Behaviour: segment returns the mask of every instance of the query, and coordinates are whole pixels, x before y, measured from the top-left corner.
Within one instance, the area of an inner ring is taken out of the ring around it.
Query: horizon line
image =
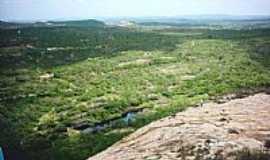
[[[265,18],[270,18],[270,14],[188,14],[184,15],[175,15],[167,16],[169,15],[151,16],[95,16],[87,18],[88,17],[72,17],[52,18],[48,18],[40,19],[42,18],[32,19],[8,19],[0,18],[0,21],[7,22],[39,22],[58,21],[63,21],[90,20],[95,20],[114,19],[133,19],[152,18],[185,18],[185,16],[188,20],[188,18],[192,19],[192,17],[197,19],[201,16],[202,19],[209,18],[211,19],[211,15],[214,18],[222,17],[227,18],[231,17],[231,18],[235,17],[236,18],[250,18],[254,17],[254,18],[258,17]]]

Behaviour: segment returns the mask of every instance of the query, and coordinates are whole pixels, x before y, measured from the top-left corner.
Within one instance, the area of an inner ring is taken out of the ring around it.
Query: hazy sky
[[[44,20],[49,19],[70,18],[74,19],[79,18],[87,18],[125,16],[139,17],[144,16],[167,16],[188,15],[211,14],[247,15],[270,15],[270,0],[0,0],[0,19],[5,20]]]

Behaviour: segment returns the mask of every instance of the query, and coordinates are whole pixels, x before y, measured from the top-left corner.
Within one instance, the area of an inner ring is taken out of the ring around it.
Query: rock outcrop
[[[190,108],[183,112],[178,113],[174,116],[168,117],[152,123],[144,127],[102,152],[88,159],[89,160],[193,160],[198,159],[202,160],[223,158],[227,160],[234,159],[234,153],[246,148],[252,150],[264,150],[269,153],[270,139],[270,95],[264,93],[260,93],[255,95],[240,99],[235,99],[222,104],[214,103],[208,103],[196,108]]]

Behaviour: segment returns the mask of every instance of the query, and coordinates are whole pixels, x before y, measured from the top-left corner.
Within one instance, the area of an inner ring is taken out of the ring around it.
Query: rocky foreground
[[[227,160],[234,159],[235,153],[236,152],[244,149],[257,150],[269,152],[270,146],[270,95],[265,93],[260,93],[240,99],[236,99],[220,104],[211,102],[196,108],[190,108],[183,112],[178,113],[174,116],[168,117],[152,123],[140,129],[136,132],[125,138],[111,147],[97,155],[88,159],[89,160],[174,160],[217,159],[222,158]]]

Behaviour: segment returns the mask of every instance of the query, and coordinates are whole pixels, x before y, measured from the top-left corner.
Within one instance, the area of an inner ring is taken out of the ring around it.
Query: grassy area
[[[43,59],[37,61],[38,57],[30,56],[49,47],[54,47],[53,44],[48,45],[49,37],[42,37],[33,44],[40,46],[31,53],[29,49],[1,47],[1,56],[12,58],[16,62],[16,54],[21,53],[28,65],[23,64],[12,68],[6,67],[2,62],[1,75],[0,130],[4,131],[0,133],[0,145],[5,146],[20,146],[30,159],[84,159],[104,149],[147,123],[183,110],[187,107],[200,103],[212,97],[235,91],[244,88],[252,88],[270,85],[270,38],[261,34],[263,31],[223,31],[205,31],[201,34],[179,33],[168,32],[168,35],[161,33],[148,33],[117,30],[114,37],[121,37],[103,41],[101,37],[93,47],[89,44],[82,44],[77,42],[80,47],[76,49],[47,52],[43,53]],[[83,124],[93,125],[119,117],[124,113],[139,108],[144,108],[143,112],[138,113],[136,120],[129,124],[119,122],[112,127],[95,134],[83,134],[73,127]],[[71,53],[79,59],[65,64],[65,57]],[[83,31],[67,28],[68,34],[83,35]],[[47,73],[53,73],[52,77],[44,79],[40,78]],[[104,43],[112,45],[101,49],[96,48]],[[72,41],[60,43],[62,47],[71,45]],[[126,41],[116,41],[127,35]],[[33,34],[25,36],[29,38],[36,34],[34,29]],[[48,29],[44,29],[44,33],[52,32]],[[32,41],[25,38],[26,44]],[[91,47],[86,49],[79,48],[85,46]],[[137,38],[144,35],[149,38]],[[117,46],[121,46],[117,50],[113,50]],[[55,65],[55,61],[62,62]],[[54,58],[48,58],[50,54]],[[165,38],[166,43],[161,38]]]

